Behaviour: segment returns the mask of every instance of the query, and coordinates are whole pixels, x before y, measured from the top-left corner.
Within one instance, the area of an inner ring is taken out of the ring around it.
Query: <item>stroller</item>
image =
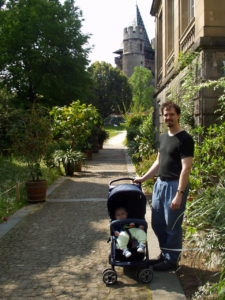
[[[153,276],[152,270],[149,266],[149,262],[148,245],[146,244],[145,254],[137,252],[137,241],[131,237],[131,236],[128,232],[130,239],[129,238],[128,249],[132,254],[128,259],[124,256],[122,251],[116,247],[116,237],[114,233],[116,226],[134,222],[136,226],[144,226],[145,233],[147,230],[147,222],[145,221],[146,205],[146,199],[141,188],[141,184],[118,184],[114,185],[115,182],[122,181],[133,181],[133,178],[120,178],[109,182],[109,193],[107,203],[109,216],[111,220],[110,225],[110,237],[109,241],[111,241],[111,252],[109,256],[109,264],[113,267],[103,270],[103,282],[107,285],[113,285],[117,280],[117,274],[115,270],[115,266],[127,268],[130,267],[137,269],[137,279],[143,283],[151,283]],[[124,220],[115,220],[114,215],[115,209],[123,207],[128,211],[128,219]]]

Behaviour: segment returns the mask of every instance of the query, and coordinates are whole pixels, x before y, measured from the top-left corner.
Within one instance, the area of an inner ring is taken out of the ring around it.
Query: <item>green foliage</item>
[[[153,78],[151,71],[145,68],[141,67],[135,67],[132,75],[129,80],[130,85],[131,83],[132,89],[132,93],[133,97],[132,98],[131,111],[136,112],[148,111],[151,106],[152,108],[153,100],[154,88],[151,84],[151,82]]]
[[[90,91],[90,96],[89,103],[93,104],[98,110],[103,119],[109,115],[113,113],[123,113],[130,104],[132,96],[131,88],[128,82],[128,78],[117,68],[112,67],[111,65],[105,62],[95,62],[90,66],[89,71],[90,76],[93,82],[93,86]]]
[[[125,129],[124,126],[120,126],[116,127],[107,125],[108,126],[104,126],[104,127],[108,134],[109,139],[110,138],[119,134]]]
[[[85,71],[88,64],[87,55],[89,50],[84,48],[89,37],[82,34],[81,29],[82,16],[78,8],[74,6],[74,0],[66,0],[63,5],[57,0],[22,0],[18,1],[10,0],[6,2],[6,7],[2,7],[0,11],[0,68],[1,86],[6,85],[9,91],[13,90],[20,106],[22,103],[26,106],[35,101],[50,106],[70,103],[75,98],[84,97],[89,81],[88,73]]]
[[[25,182],[29,176],[29,171],[28,167],[26,163],[13,157],[7,158],[0,155],[0,216],[0,224],[4,218],[6,218],[10,216],[14,213],[20,208],[27,205],[27,195],[25,186]],[[59,176],[59,171],[55,168],[48,168],[41,162],[41,171],[44,177],[47,181],[49,185],[53,183]],[[15,185],[18,181],[20,184],[20,197],[19,202],[16,198],[16,190]],[[9,190],[10,188],[10,191],[6,193],[3,193]]]
[[[201,143],[196,143],[195,150],[192,175],[191,177],[192,189],[203,189],[218,183],[221,177],[224,173],[225,167],[225,122],[217,126],[216,124],[212,125],[206,129],[200,127],[195,130],[196,134]]]
[[[170,87],[170,92],[168,96],[168,100],[170,100],[176,103],[180,106],[181,110],[181,114],[180,123],[186,130],[190,132],[195,127],[194,114],[194,101],[193,101],[200,89],[198,85],[199,81],[199,75],[201,67],[199,60],[199,53],[195,52],[193,53],[187,52],[185,53],[180,53],[176,68],[177,72],[181,71],[184,67],[182,79],[179,84],[175,85],[174,87]]]
[[[53,132],[54,136],[61,144],[67,141],[68,143],[68,148],[72,148],[72,151],[77,150],[82,150],[88,138],[91,134],[92,130],[95,125],[99,124],[100,118],[98,113],[95,107],[91,105],[81,104],[79,100],[72,102],[70,106],[59,107],[57,106],[52,109],[50,113],[53,119]]]
[[[52,141],[51,122],[49,116],[45,110],[39,106],[33,105],[31,109],[27,109],[26,111],[22,111],[18,120],[14,125],[11,131],[11,137],[13,141],[13,146],[14,156],[18,157],[26,162],[30,172],[30,176],[33,181],[38,181],[42,175],[41,168],[41,161],[44,157],[48,146]]]
[[[103,128],[105,127],[99,127],[98,136],[98,140],[100,145],[101,145],[107,140],[109,136],[108,132]]]
[[[188,204],[187,213],[188,218],[187,220],[189,228],[193,228],[192,234],[192,238],[189,242],[194,242],[198,248],[199,246],[198,255],[204,254],[204,258],[208,257],[207,258],[208,262],[210,266],[215,265],[219,263],[221,266],[221,273],[219,282],[213,286],[212,291],[217,290],[219,296],[218,299],[223,299],[225,286],[224,276],[225,272],[225,202],[225,179],[224,174],[220,178],[219,182],[212,187],[204,189],[197,199],[189,205]]]
[[[68,149],[64,150],[56,150],[54,153],[54,161],[56,166],[57,164],[60,169],[60,164],[62,164],[65,170],[67,176],[72,176],[75,170],[76,165],[79,163],[84,163],[86,157],[82,152],[78,151],[74,151],[71,149]]]
[[[177,62],[176,66],[176,70],[179,71],[186,67],[188,67],[192,64],[193,60],[200,54],[198,52],[194,52],[188,51],[184,53],[183,52],[179,52],[178,62]]]
[[[128,151],[131,158],[134,163],[138,163],[144,159],[148,159],[149,156],[155,152],[155,144],[154,137],[155,133],[152,120],[153,109],[151,109],[147,115],[143,115],[139,113],[133,114],[127,116],[125,126],[127,130],[127,137]]]
[[[148,113],[145,117],[143,123],[140,127],[140,136],[136,137],[137,141],[139,144],[139,152],[143,160],[144,159],[148,159],[149,155],[153,154],[155,151],[155,135],[156,131],[153,126],[153,108],[151,108]]]
[[[10,131],[13,127],[13,123],[18,119],[18,109],[13,108],[12,101],[13,97],[10,93],[9,94],[5,88],[1,89],[0,90],[0,153],[5,155],[9,155],[12,146],[12,142],[10,138]]]
[[[212,88],[215,90],[213,91],[220,90],[221,92],[221,94],[219,98],[218,99],[218,104],[219,106],[217,111],[214,112],[219,114],[219,120],[221,121],[225,121],[225,77],[222,77],[217,80],[209,80],[203,83],[200,83],[197,87],[199,90],[205,88]]]
[[[141,176],[145,174],[150,168],[155,161],[157,157],[157,151],[152,152],[152,154],[149,154],[148,157],[147,157],[138,163],[136,170],[138,175]],[[146,180],[142,185],[144,189],[144,191],[148,193],[152,193],[154,182],[155,184],[155,178],[151,178],[151,179]]]

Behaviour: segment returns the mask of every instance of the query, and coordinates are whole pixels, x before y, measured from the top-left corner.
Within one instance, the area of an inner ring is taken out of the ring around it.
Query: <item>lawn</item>
[[[7,158],[0,156],[0,217],[0,223],[7,220],[7,218],[17,211],[20,208],[27,204],[27,200],[25,188],[25,181],[29,180],[29,174],[28,169],[25,163],[21,161],[17,160],[13,158]],[[49,185],[55,181],[59,176],[58,170],[54,169],[48,169],[43,163],[42,168],[43,178],[45,178]],[[16,190],[16,186],[19,182],[19,193],[17,194]],[[17,198],[19,194],[19,200]]]
[[[124,126],[112,126],[106,125],[108,126],[104,126],[104,128],[107,132],[109,134],[109,138],[110,138],[117,135],[126,129],[125,128]]]

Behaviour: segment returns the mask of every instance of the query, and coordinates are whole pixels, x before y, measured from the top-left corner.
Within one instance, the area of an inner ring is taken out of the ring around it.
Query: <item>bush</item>
[[[53,126],[53,130],[54,138],[60,142],[64,141],[69,143],[69,147],[73,150],[81,150],[85,145],[88,138],[91,134],[93,128],[99,123],[100,117],[95,107],[91,105],[81,104],[79,100],[72,102],[70,106],[66,107],[67,106],[61,107],[54,107],[50,113],[54,121]]]
[[[191,179],[192,189],[201,189],[209,187],[207,186],[212,186],[218,183],[221,177],[224,173],[225,167],[225,159],[224,161],[225,153],[225,122],[220,125],[215,124],[206,129],[200,127],[195,131],[198,138],[203,141],[195,146],[195,152],[193,164],[193,169]]]
[[[205,189],[196,200],[187,206],[187,228],[186,232],[189,237],[189,243],[192,242],[198,247],[198,256],[204,255],[204,260],[206,257],[210,268],[214,265],[221,265],[221,274],[219,282],[213,286],[213,290],[217,290],[218,294],[222,295],[217,299],[224,299],[225,291],[225,245],[225,177],[223,176],[219,179],[219,183],[212,187]]]
[[[126,122],[127,135],[127,139],[128,151],[131,158],[134,163],[138,163],[146,159],[155,152],[155,131],[153,127],[153,123],[152,118],[153,108],[148,113],[148,114],[144,116],[140,114],[129,116]]]
[[[136,136],[140,134],[140,130],[139,127],[143,122],[143,116],[140,114],[131,114],[133,115],[128,115],[126,119],[125,126],[125,127],[127,131],[127,138],[128,144],[133,141]]]

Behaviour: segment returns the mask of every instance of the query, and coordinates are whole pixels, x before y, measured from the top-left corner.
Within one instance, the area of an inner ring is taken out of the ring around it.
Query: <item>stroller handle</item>
[[[124,178],[120,178],[110,181],[109,186],[110,186],[114,183],[120,181],[124,181],[127,180],[125,181],[129,180],[133,182],[134,180],[134,178],[128,177],[122,177]],[[138,185],[136,186],[141,187],[141,183],[135,183],[135,185]]]

